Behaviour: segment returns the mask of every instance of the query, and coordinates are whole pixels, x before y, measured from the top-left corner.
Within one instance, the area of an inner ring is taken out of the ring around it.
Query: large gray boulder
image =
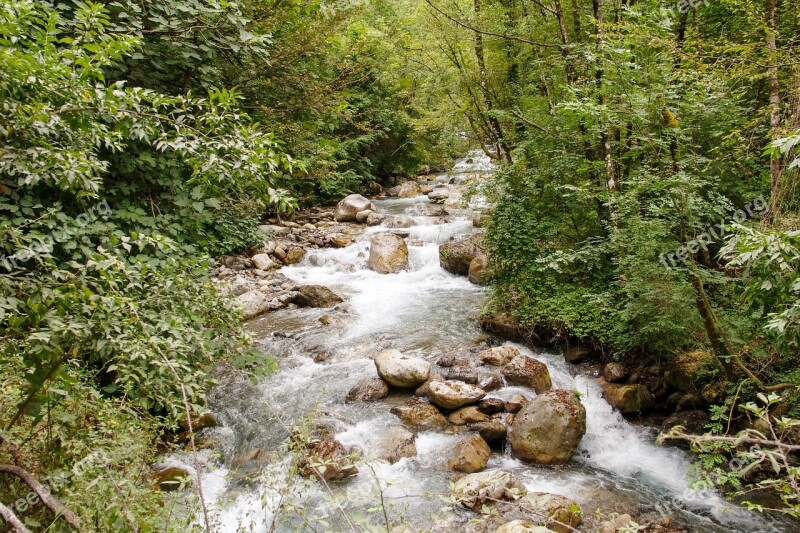
[[[563,390],[552,390],[539,395],[525,405],[515,417],[511,427],[509,441],[514,455],[523,460],[546,465],[556,465],[568,462],[575,453],[582,438],[586,431],[586,410],[574,392]]]
[[[355,222],[357,214],[370,209],[370,200],[359,194],[352,194],[341,200],[337,205],[334,212],[334,217],[337,222]]]
[[[378,375],[390,385],[395,387],[406,388],[415,387],[425,382],[429,377],[431,365],[422,358],[406,355],[394,349],[387,349],[378,354],[374,360]]]
[[[382,274],[396,273],[408,268],[408,246],[403,238],[391,233],[379,233],[371,238],[368,263],[368,267],[372,270]]]

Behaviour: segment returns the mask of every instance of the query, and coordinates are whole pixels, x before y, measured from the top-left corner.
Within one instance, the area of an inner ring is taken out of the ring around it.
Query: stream
[[[247,324],[262,350],[278,361],[279,371],[255,385],[232,376],[221,378],[210,405],[223,426],[210,430],[222,444],[220,458],[206,454],[203,481],[204,496],[216,531],[351,531],[337,505],[343,505],[365,531],[385,531],[387,519],[392,531],[461,531],[472,514],[462,511],[443,512],[455,474],[443,466],[458,436],[437,431],[420,432],[416,438],[417,456],[390,463],[368,459],[377,455],[388,430],[401,424],[389,408],[408,399],[410,394],[393,393],[383,401],[345,404],[345,395],[360,378],[377,376],[371,356],[387,347],[434,362],[444,355],[467,354],[504,342],[482,331],[477,321],[486,290],[444,270],[439,265],[438,246],[453,237],[477,231],[471,217],[480,200],[465,208],[448,208],[446,218],[431,216],[426,195],[408,199],[382,199],[374,201],[381,213],[410,215],[415,225],[405,228],[368,227],[349,247],[311,250],[300,264],[281,268],[280,272],[299,284],[326,285],[345,300],[335,309],[292,308],[269,312]],[[530,490],[567,496],[582,505],[585,531],[591,531],[595,511],[622,513],[637,509],[659,519],[660,512],[694,532],[742,532],[786,530],[732,505],[716,494],[696,494],[689,490],[691,463],[687,453],[678,448],[654,445],[656,430],[627,421],[602,399],[598,380],[585,369],[567,364],[560,353],[534,353],[522,345],[512,344],[522,352],[533,356],[548,365],[554,388],[577,390],[587,411],[587,431],[572,462],[560,468],[539,467],[514,460],[508,450],[494,450],[487,468],[499,468],[515,473]],[[293,426],[309,416],[333,428],[337,439],[346,446],[357,448],[365,458],[356,477],[330,485],[331,493],[319,482],[288,475],[291,459],[282,449],[288,437],[284,425]],[[401,232],[409,246],[409,270],[384,276],[366,268],[370,236],[383,231]],[[434,176],[438,182],[460,184],[493,170],[488,159],[476,152],[448,172]],[[235,454],[257,449],[270,456],[264,471],[255,481],[237,476],[230,460]],[[533,390],[506,386],[487,395],[507,399],[519,391],[533,397]],[[325,521],[306,524],[301,516],[305,514]],[[453,524],[435,529],[436,522]],[[385,505],[376,509],[382,497]]]

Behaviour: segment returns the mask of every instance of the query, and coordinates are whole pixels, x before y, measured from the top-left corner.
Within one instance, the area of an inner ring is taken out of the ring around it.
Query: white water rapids
[[[410,270],[385,276],[366,269],[370,235],[388,229],[372,226],[348,248],[311,250],[301,265],[282,268],[282,272],[299,283],[325,285],[343,297],[350,311],[345,313],[324,309],[287,309],[269,313],[250,323],[263,351],[278,360],[279,370],[256,387],[222,380],[211,406],[225,427],[214,430],[217,437],[227,443],[221,458],[208,460],[209,470],[202,477],[206,500],[217,531],[350,531],[349,527],[322,485],[287,476],[290,460],[281,452],[258,480],[244,482],[231,475],[230,460],[233,453],[255,449],[278,450],[288,436],[274,415],[291,425],[310,413],[336,429],[338,439],[346,446],[357,447],[366,459],[374,455],[386,429],[400,424],[389,408],[409,397],[395,394],[380,403],[344,404],[345,394],[359,379],[377,375],[369,356],[387,347],[435,361],[443,355],[485,344],[490,338],[480,330],[477,320],[485,290],[440,268],[437,246],[454,236],[472,232],[471,209],[450,209],[446,222],[418,214],[427,197],[414,198],[376,201],[382,213],[411,215],[417,225],[400,231],[409,234]],[[680,449],[655,446],[653,431],[628,422],[602,399],[596,379],[565,363],[561,354],[534,354],[550,368],[554,387],[579,391],[587,412],[587,432],[572,463],[557,469],[527,465],[500,451],[493,453],[488,468],[502,468],[517,474],[530,490],[559,494],[578,501],[586,517],[598,509],[607,513],[633,510],[659,511],[694,531],[723,532],[781,531],[715,496],[696,497],[689,489],[690,458]],[[407,523],[408,531],[425,531],[444,516],[442,509],[454,476],[443,465],[457,436],[427,431],[416,436],[417,456],[393,464],[367,460],[356,478],[331,486],[336,499],[354,516],[363,515],[367,531],[386,531],[383,510],[372,509],[380,499],[379,482],[391,524]],[[476,173],[492,171],[489,160],[473,152],[472,163],[461,160],[451,173],[436,177],[439,181],[467,179]],[[488,396],[506,398],[523,389],[507,387]],[[298,516],[324,516],[326,522],[306,523]],[[318,319],[325,314],[335,317],[330,325],[322,325]],[[313,355],[328,351],[329,359],[315,363]],[[275,510],[282,504],[283,509],[275,522]],[[524,353],[531,354],[524,346],[514,345]]]

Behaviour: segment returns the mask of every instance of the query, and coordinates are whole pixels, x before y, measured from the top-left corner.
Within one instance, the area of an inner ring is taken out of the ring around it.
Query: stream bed
[[[389,410],[411,395],[396,393],[379,402],[345,404],[346,393],[360,378],[377,376],[371,356],[390,347],[435,363],[441,356],[469,353],[504,342],[480,330],[478,319],[486,290],[444,270],[439,265],[438,246],[452,238],[477,231],[472,222],[473,207],[447,208],[447,217],[430,216],[427,196],[406,199],[386,199],[374,201],[381,213],[410,216],[415,225],[399,230],[381,225],[367,228],[349,247],[311,250],[300,264],[282,268],[280,272],[299,284],[326,285],[345,300],[335,309],[292,308],[269,312],[247,324],[263,351],[278,361],[278,372],[256,385],[231,377],[221,379],[210,405],[223,426],[212,431],[223,444],[221,457],[209,457],[203,476],[204,495],[217,531],[352,531],[340,505],[362,531],[463,531],[472,513],[456,510],[446,501],[456,474],[443,466],[458,436],[438,431],[419,432],[416,438],[417,455],[391,463],[368,459],[377,456],[387,434],[401,423]],[[561,354],[533,353],[521,344],[513,346],[547,364],[555,388],[579,391],[587,413],[587,430],[574,459],[561,468],[538,467],[513,459],[508,450],[495,450],[487,467],[511,471],[531,490],[567,496],[580,504],[585,518],[581,531],[595,531],[597,514],[623,513],[638,510],[658,518],[664,515],[693,532],[743,532],[787,530],[726,502],[717,495],[690,491],[690,457],[681,449],[654,445],[656,430],[630,423],[602,399],[599,382],[587,370],[567,364]],[[358,450],[364,458],[356,477],[330,485],[330,492],[320,483],[289,474],[291,458],[282,450],[287,440],[287,429],[310,417],[331,427],[340,443]],[[401,232],[409,246],[409,269],[397,274],[379,274],[366,268],[370,236],[383,231]],[[458,184],[492,171],[488,159],[474,152],[448,173],[435,176],[437,181]],[[263,471],[254,478],[241,477],[230,464],[233,457],[252,449],[269,456]],[[507,399],[519,391],[534,396],[532,389],[504,387],[487,395]]]

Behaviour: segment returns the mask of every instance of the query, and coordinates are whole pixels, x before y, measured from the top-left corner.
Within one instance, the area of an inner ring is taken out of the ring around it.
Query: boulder
[[[369,216],[373,211],[370,209],[366,209],[368,210],[361,211],[356,214],[356,221],[359,223],[363,224],[367,222]]]
[[[483,422],[489,420],[488,416],[480,411],[477,406],[467,406],[469,407],[464,407],[453,412],[448,416],[448,420],[451,424],[458,425],[465,425],[471,423]]]
[[[534,389],[538,395],[553,388],[548,368],[545,364],[531,357],[520,354],[515,357],[512,361],[505,366],[503,373],[507,381],[511,385],[517,385],[526,386]]]
[[[242,309],[245,320],[253,318],[268,311],[270,308],[270,304],[266,296],[260,290],[251,290],[237,297],[235,301],[236,305]]]
[[[491,451],[488,445],[479,434],[470,434],[460,439],[455,445],[447,464],[448,469],[460,472],[469,473],[477,472],[484,469],[488,461]]]
[[[355,222],[357,214],[360,212],[370,209],[370,200],[359,194],[352,194],[341,200],[337,205],[334,212],[334,219],[339,222]]]
[[[476,510],[481,508],[483,504],[498,501],[513,501],[526,493],[525,485],[513,474],[500,470],[489,470],[467,475],[456,481],[451,490],[451,494],[456,501],[465,507]]]
[[[446,410],[453,410],[463,406],[473,404],[477,402],[485,396],[486,392],[476,386],[457,381],[434,381],[429,386],[428,397],[432,403]]]
[[[575,394],[565,390],[552,390],[538,395],[532,400],[514,417],[509,438],[513,454],[520,459],[540,464],[551,465],[567,463],[575,453],[582,438],[586,431],[586,410]]]
[[[487,276],[488,260],[488,256],[485,254],[479,254],[471,260],[468,270],[468,278],[471,283],[479,285],[486,285],[488,282]]]
[[[445,378],[440,374],[432,370],[429,375],[428,379],[421,385],[415,390],[414,395],[421,397],[427,397],[430,384],[435,381],[445,381]]]
[[[565,361],[572,364],[578,364],[583,362],[590,358],[592,354],[592,350],[587,347],[578,345],[579,346],[571,346],[566,349],[564,353]]]
[[[390,412],[399,417],[405,425],[414,429],[421,430],[437,429],[448,425],[447,420],[434,406],[427,402],[416,398],[412,398],[404,403],[392,408]]]
[[[504,386],[503,381],[500,375],[496,374],[490,374],[482,377],[478,382],[478,387],[488,392],[500,389]]]
[[[302,307],[325,308],[331,308],[342,302],[342,298],[325,286],[319,285],[306,285],[300,287],[294,301],[298,305]]]
[[[483,234],[476,234],[469,237],[453,240],[443,244],[439,248],[439,257],[442,268],[449,272],[458,275],[467,276],[469,273],[470,265],[473,259],[480,254],[485,253],[482,247]]]
[[[353,242],[351,236],[344,233],[330,233],[327,237],[329,243],[333,246],[338,248],[342,248],[348,246]]]
[[[419,184],[413,181],[409,181],[402,184],[398,190],[397,197],[402,198],[413,198],[419,196],[423,194]]]
[[[372,270],[382,274],[396,273],[408,268],[408,248],[404,239],[391,233],[379,233],[371,238],[368,263],[368,267]]]
[[[446,187],[437,187],[427,194],[430,201],[436,204],[444,204],[450,196],[449,189]]]
[[[384,380],[378,377],[372,378],[364,378],[357,382],[349,391],[345,399],[346,403],[375,401],[386,397],[389,393],[389,387]]]
[[[286,255],[282,260],[285,264],[290,265],[300,263],[305,256],[305,252],[303,248],[295,247],[297,246],[288,248]]]
[[[478,354],[477,358],[480,363],[484,365],[499,366],[503,366],[507,364],[520,354],[519,350],[511,346],[498,346],[486,350]]]
[[[670,365],[666,375],[667,383],[682,392],[689,392],[700,387],[703,383],[703,371],[713,369],[717,367],[717,362],[714,356],[708,352],[700,350],[679,354]]]
[[[652,406],[654,401],[653,396],[647,388],[640,384],[607,384],[603,384],[602,391],[603,398],[613,407],[626,414],[646,412]]]
[[[267,271],[280,267],[269,255],[264,253],[254,255],[251,259],[255,267],[260,270]]]
[[[429,378],[431,364],[421,358],[403,354],[397,350],[391,349],[383,351],[376,356],[374,361],[378,374],[382,378],[390,385],[395,387],[406,388],[414,387],[424,382]]]
[[[628,378],[629,372],[627,368],[620,363],[612,362],[605,365],[603,369],[603,376],[606,381],[610,383],[619,383]]]

